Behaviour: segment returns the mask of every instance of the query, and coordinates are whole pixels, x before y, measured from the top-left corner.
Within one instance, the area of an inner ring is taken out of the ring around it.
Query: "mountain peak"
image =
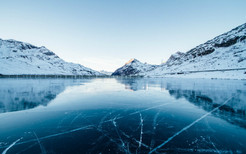
[[[246,23],[241,25],[206,42],[197,46],[186,52],[177,52],[171,56],[166,62],[160,65],[151,65],[140,62],[136,59],[132,59],[129,61],[122,67],[116,70],[112,75],[133,76],[142,76],[163,77],[172,75],[176,75],[181,72],[187,76],[190,74],[192,74],[191,77],[203,78],[203,75],[209,78],[216,78],[221,75],[223,79],[224,78],[241,78],[245,79],[246,54]],[[224,70],[228,70],[228,76],[224,75]],[[198,72],[207,72],[200,75],[196,76]],[[194,74],[191,73],[196,72]]]
[[[127,63],[126,61],[125,65],[132,63],[140,62],[140,61],[134,58],[130,59]]]
[[[154,70],[152,69],[156,68],[156,65],[146,64],[148,63],[143,63],[138,60],[134,58],[131,59],[123,66],[118,69],[113,73],[111,74],[114,76],[133,76],[138,75],[147,71]]]

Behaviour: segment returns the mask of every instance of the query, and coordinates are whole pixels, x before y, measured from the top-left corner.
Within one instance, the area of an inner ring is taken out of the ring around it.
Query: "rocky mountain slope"
[[[184,73],[187,77],[191,74],[195,77],[204,76],[204,73],[201,74],[201,72],[209,72],[209,77],[213,78],[218,75],[223,77],[228,74],[228,69],[232,69],[229,75],[238,74],[242,78],[246,78],[246,44],[246,23],[235,28],[228,32],[218,36],[192,49],[185,53],[179,52],[176,53],[171,56],[166,63],[157,66],[153,69],[145,71],[138,72],[133,74],[127,74],[130,75],[152,76],[157,76],[161,77],[180,74],[178,76],[184,76]],[[227,74],[220,74],[226,72]],[[199,73],[195,75],[194,73]],[[145,69],[141,68],[143,70]],[[234,71],[234,73],[231,72]]]
[[[136,75],[150,71],[156,68],[158,66],[156,65],[152,65],[144,63],[141,62],[136,59],[132,59],[128,61],[125,65],[118,69],[113,73],[112,72],[112,76],[123,76]]]
[[[27,75],[33,74],[44,75],[42,74],[57,75],[76,75],[95,76],[99,76],[104,74],[93,70],[83,66],[79,64],[77,64],[66,62],[57,56],[56,54],[44,47],[37,47],[28,43],[12,40],[4,40],[0,39],[0,74],[7,75],[12,75],[29,74]]]
[[[171,72],[192,71],[210,70],[227,69],[246,68],[246,24],[244,24],[228,32],[216,37],[213,39],[192,49],[185,53],[181,53],[179,52],[171,56],[168,61],[156,70],[150,73],[167,73]]]

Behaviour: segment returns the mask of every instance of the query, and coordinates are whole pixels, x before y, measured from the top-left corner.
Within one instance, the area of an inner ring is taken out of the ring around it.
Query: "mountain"
[[[175,53],[168,59],[166,63],[157,66],[153,69],[145,69],[143,65],[141,65],[141,70],[148,70],[131,73],[131,71],[126,75],[134,75],[156,77],[181,77],[204,78],[221,78],[242,79],[246,79],[246,23],[235,28],[228,32],[218,36],[192,49],[185,53],[179,52]],[[136,70],[139,68],[135,68]]]
[[[204,43],[192,49],[185,53],[179,52],[171,56],[165,64],[161,66],[157,72],[162,73],[166,73],[186,71],[197,71],[212,70],[229,69],[246,68],[246,24],[244,24],[228,32],[216,37],[215,38]]]
[[[102,70],[99,72],[108,76],[109,76],[113,73],[108,71]]]
[[[141,74],[139,73],[144,73],[152,70],[156,68],[156,65],[152,65],[144,63],[141,62],[136,59],[132,59],[128,61],[125,65],[118,69],[114,72],[113,71],[112,76],[133,76]]]
[[[93,70],[89,68],[83,66],[79,64],[77,64],[66,62],[60,58],[53,52],[44,47],[37,47],[28,43],[26,43],[14,40],[4,40],[0,39],[0,74],[7,75],[33,74],[44,75],[42,74],[57,75],[76,75],[95,76],[99,76],[104,74]]]

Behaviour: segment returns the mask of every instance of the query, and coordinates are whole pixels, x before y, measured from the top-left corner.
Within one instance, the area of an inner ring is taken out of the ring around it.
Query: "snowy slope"
[[[193,71],[216,70],[225,69],[229,69],[246,68],[246,23],[240,26],[211,40],[207,41],[207,42],[196,47],[185,53],[181,53],[179,52],[171,56],[167,62],[159,67],[155,70],[147,73],[149,75],[162,75],[166,73],[178,72]]]
[[[113,73],[108,71],[102,70],[99,72],[108,76],[109,76]]]
[[[93,76],[98,75],[103,75],[103,74],[93,70],[85,67],[79,64],[70,63],[66,62],[57,56],[56,54],[44,47],[37,47],[33,45],[26,43],[13,40],[4,40],[0,39],[0,74],[8,75],[17,74],[48,74],[52,75],[56,74],[63,75],[84,75],[88,76],[93,75]]]
[[[141,73],[146,73],[144,72],[150,71],[156,68],[157,65],[152,65],[144,63],[141,62],[136,59],[132,59],[128,61],[125,65],[118,69],[113,73],[111,74],[114,76],[130,76],[130,75],[132,76],[137,75]]]
[[[246,79],[246,24],[237,27],[232,30],[202,44],[192,49],[185,53],[179,52],[176,53],[171,56],[166,63],[160,65],[156,65],[150,69],[148,64],[143,64],[139,62],[141,64],[133,66],[133,69],[126,65],[118,69],[115,73],[126,75],[144,76],[153,77],[176,77],[199,78],[217,78],[240,79]],[[228,69],[234,69],[229,71]]]

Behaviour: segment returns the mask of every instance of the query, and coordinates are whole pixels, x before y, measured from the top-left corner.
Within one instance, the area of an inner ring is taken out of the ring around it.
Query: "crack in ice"
[[[141,125],[140,133],[139,146],[138,148],[141,148],[142,142],[143,128],[143,120],[141,112],[140,115],[140,127]]]
[[[67,134],[74,132],[75,132],[92,127],[95,125],[88,125],[86,126],[81,127],[74,129],[70,130],[59,133],[57,133],[41,137],[38,139],[41,140],[46,139],[62,135]],[[108,121],[102,121],[101,124],[109,122],[113,122],[113,124],[115,124],[117,123],[114,123],[115,121],[116,120],[124,118],[128,116],[129,116],[141,113],[142,112],[146,111],[163,106],[170,104],[172,103],[166,103],[164,104],[163,104],[155,106],[138,111],[128,114],[128,115],[115,118],[107,120]],[[31,139],[26,141],[20,142],[19,141],[21,140],[18,140],[17,142],[13,142],[17,145],[24,144],[26,143],[33,142],[37,141],[36,137],[35,139]],[[67,116],[66,116],[58,123],[57,128],[59,128],[62,122],[67,119]],[[121,140],[122,144],[125,145],[122,139]],[[0,147],[0,148],[4,148],[8,146],[4,146]],[[148,146],[146,145],[145,145],[141,143],[141,145]],[[139,141],[135,141],[138,142],[139,144]],[[118,134],[119,136],[119,131]],[[13,145],[10,147],[11,148]],[[22,139],[21,137],[20,139]]]
[[[138,111],[131,113],[128,115],[132,115],[140,113],[146,111],[156,108],[170,104],[172,103],[166,103],[164,104],[159,105],[152,107],[148,108]]]
[[[74,117],[70,123],[70,125],[72,125],[74,121],[78,119],[82,114],[83,113],[80,113],[78,114]]]
[[[116,117],[115,117],[112,122],[113,122],[113,124],[115,128],[117,134],[122,144],[122,146],[124,149],[125,151],[126,149],[125,144],[122,139],[119,133],[116,122],[115,119],[116,121]]]
[[[123,134],[126,138],[131,139],[137,143],[138,145],[139,143],[144,147],[149,149],[151,148],[147,145],[143,143],[140,143],[139,140],[138,140],[135,138],[131,137],[127,134],[121,130],[119,128],[119,130],[122,134],[122,136]]]
[[[153,133],[151,140],[150,146],[152,149],[153,145],[154,147],[155,141],[153,138],[153,134],[155,137],[155,133],[157,125],[157,119],[160,113],[160,110],[155,116],[153,120],[153,123],[152,127],[153,125],[153,130],[152,135]]]
[[[101,133],[102,133],[102,137],[101,135],[97,140],[98,141],[96,141],[92,144],[97,144],[97,142],[99,142],[101,138],[106,137],[112,142],[114,143],[121,148],[123,147],[116,142],[118,141],[116,141],[108,135],[107,136],[108,132],[105,131],[98,127],[94,126],[95,129]],[[91,153],[96,147],[92,147],[94,148],[90,149]]]
[[[209,140],[212,145],[218,154],[219,153],[220,153],[216,146],[215,145],[211,140],[209,136],[208,138]]]
[[[195,153],[193,152],[200,153],[217,153],[215,152],[222,153],[242,153],[242,151],[238,150],[233,151],[231,150],[221,150],[217,151],[213,149],[206,149],[200,148],[196,149],[190,148],[168,148],[164,150],[167,151],[175,151],[177,153],[185,153],[183,152],[188,153]],[[156,150],[155,152],[157,152]],[[165,153],[164,151],[163,153]]]
[[[41,150],[42,154],[46,154],[46,152],[43,146],[42,146],[40,141],[38,137],[35,132],[33,132],[37,140]]]
[[[15,141],[5,149],[2,153],[2,154],[6,154],[9,149],[11,148],[18,142],[22,139],[22,137],[20,138]]]
[[[62,135],[67,134],[74,132],[76,132],[82,130],[87,129],[91,127],[93,127],[93,125],[86,125],[88,126],[81,127],[67,131],[59,133],[49,135],[42,137],[39,138],[39,140],[47,139],[50,138]],[[32,139],[25,141],[17,143],[16,144],[16,145],[25,144],[26,143],[33,142],[37,141],[36,137],[35,139]],[[2,148],[7,147],[5,146],[1,147],[0,148]]]
[[[102,122],[104,123],[108,122],[112,122],[114,119],[117,120],[127,117],[133,115],[138,114],[142,112],[157,108],[163,106],[171,104],[172,103],[167,103],[159,105],[152,107],[151,107],[141,110],[133,112],[125,116],[121,116],[116,118],[117,119],[113,118]]]
[[[188,129],[198,122],[206,117],[210,114],[218,109],[230,101],[233,97],[230,97],[229,99],[224,102],[224,103],[219,106],[215,108],[209,112],[205,114],[196,120],[194,121],[190,124],[186,126],[182,129],[176,133],[172,136],[168,138],[168,139],[158,146],[150,151],[149,154],[153,153],[154,152],[158,149],[162,147],[172,140],[174,138],[180,134],[184,131]]]
[[[20,154],[24,152],[38,144],[39,143],[35,143],[33,144],[32,144],[26,148],[21,150],[22,151],[17,151],[19,152],[15,154]]]

